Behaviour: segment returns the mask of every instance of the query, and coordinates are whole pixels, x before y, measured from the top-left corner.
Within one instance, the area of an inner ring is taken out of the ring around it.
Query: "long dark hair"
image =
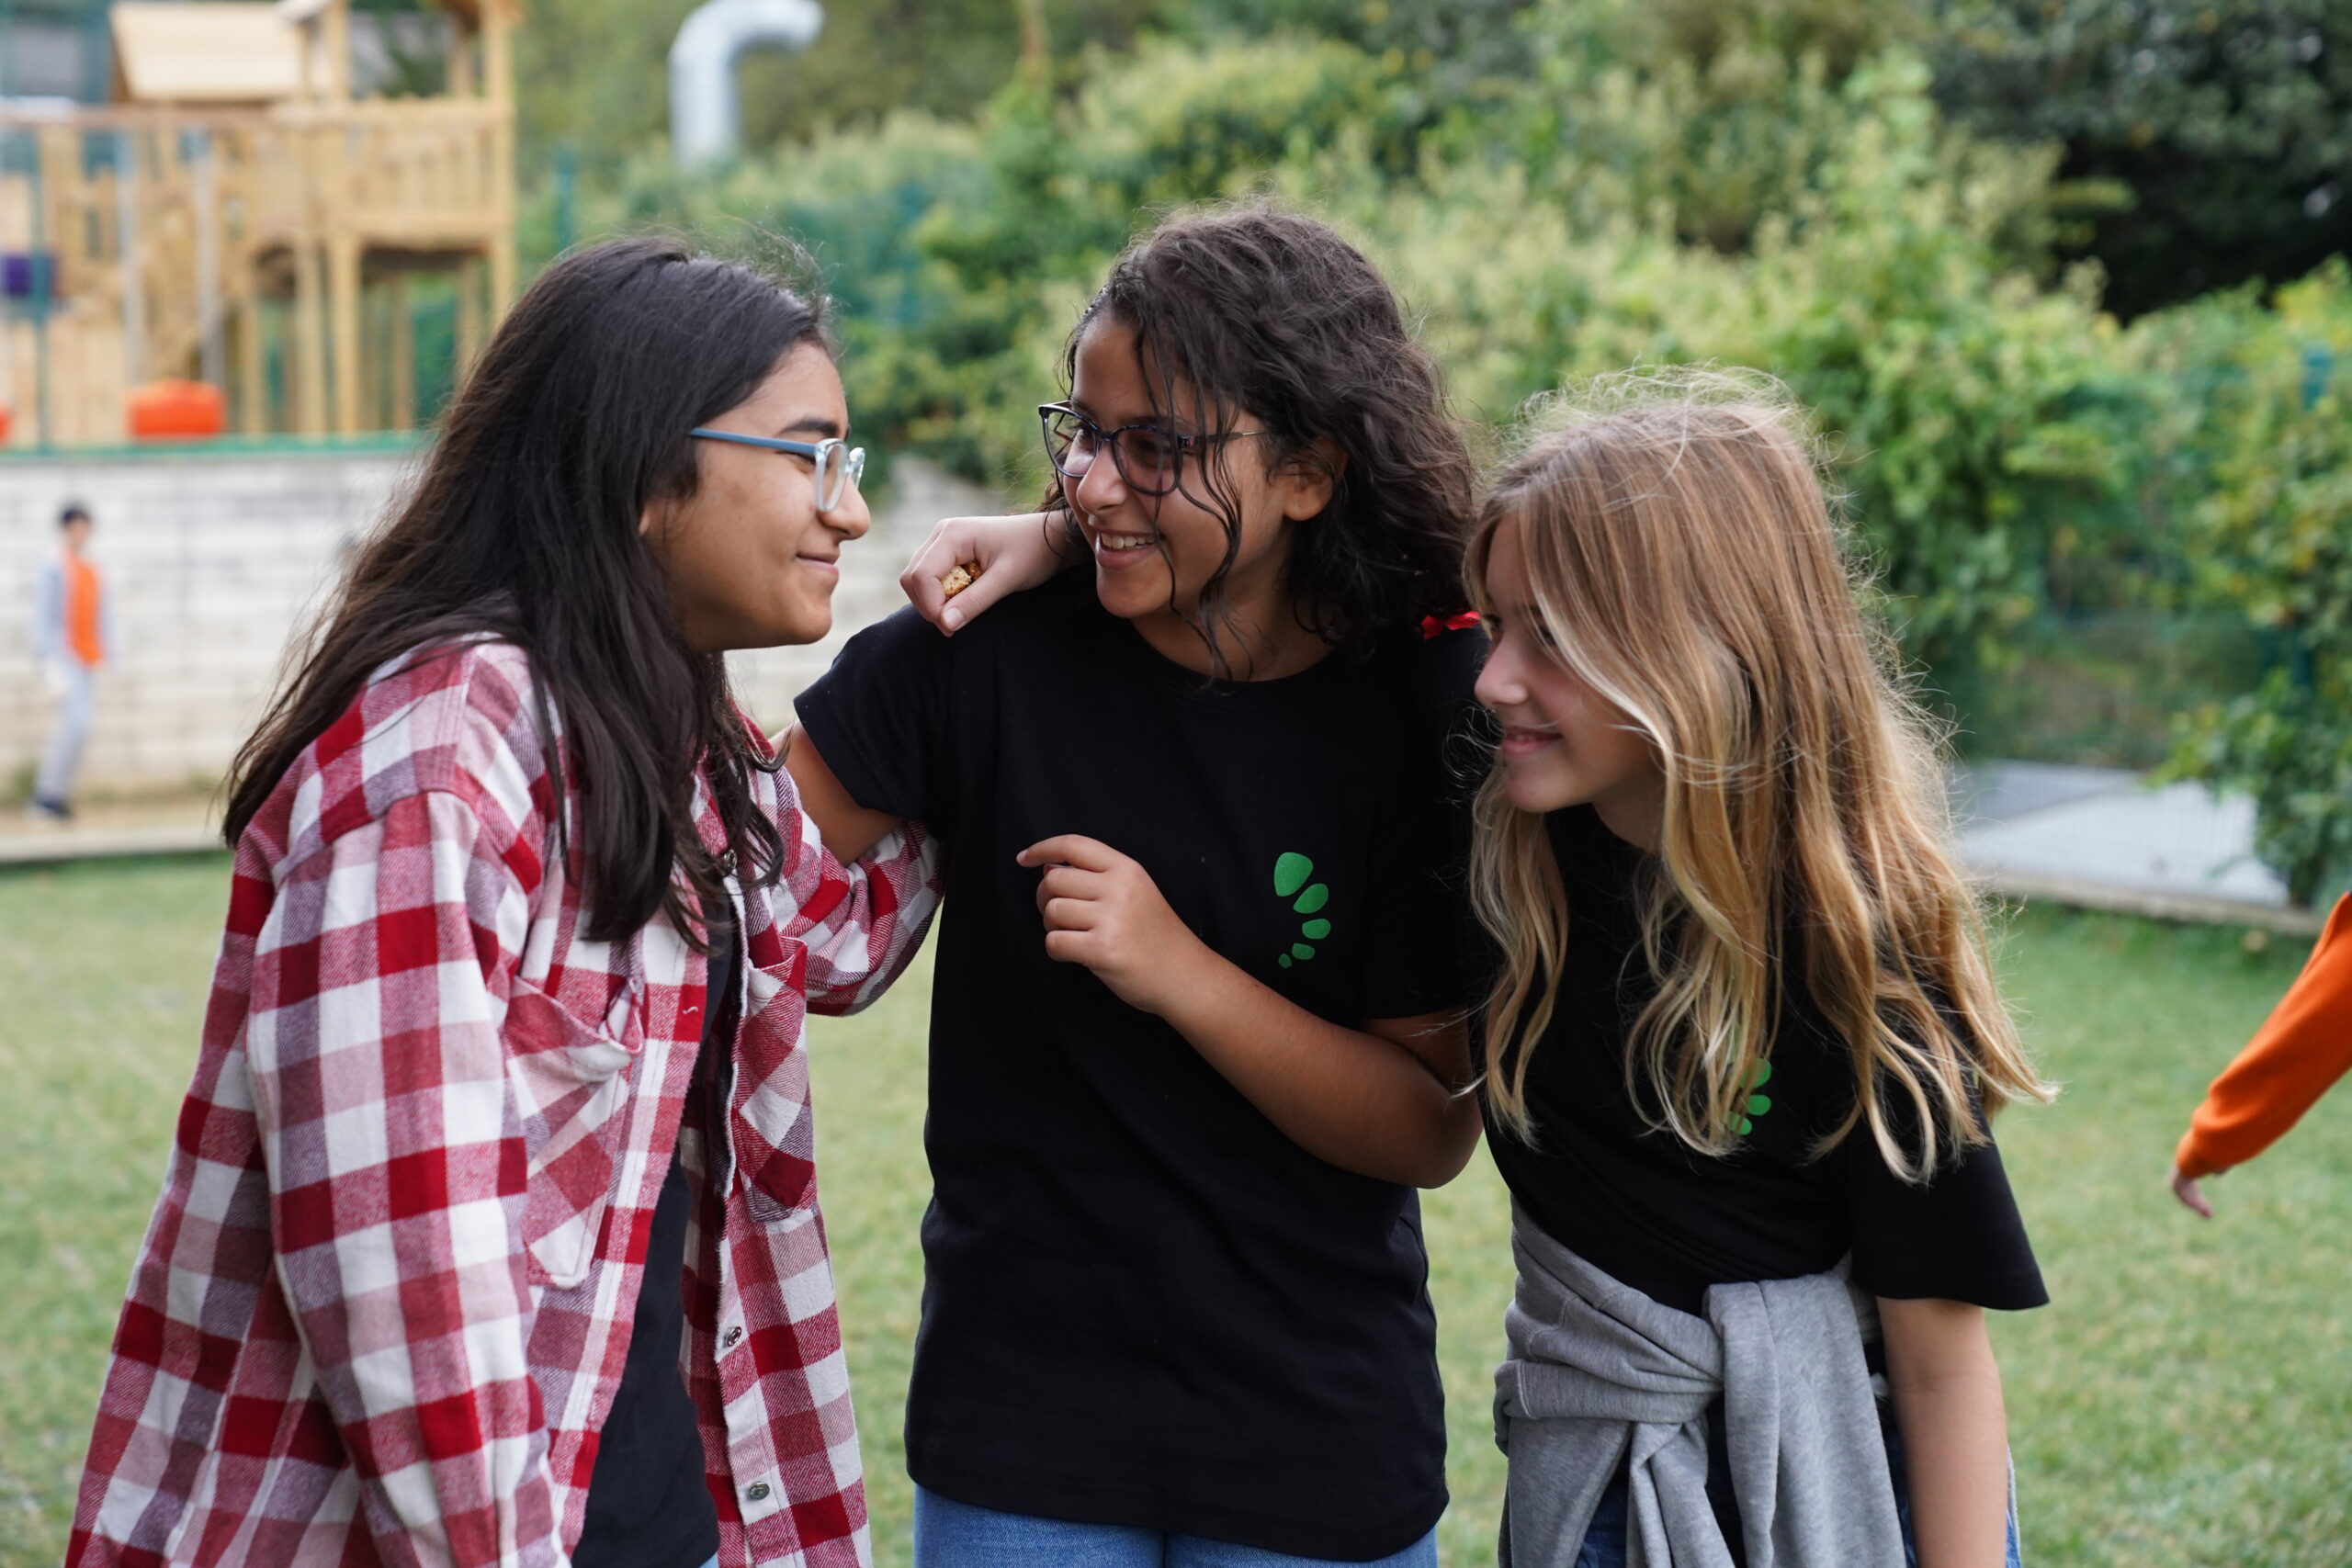
[[[1328,441],[1343,456],[1326,510],[1295,527],[1284,583],[1303,624],[1344,653],[1361,653],[1396,627],[1465,606],[1461,555],[1473,521],[1473,464],[1459,428],[1447,412],[1439,367],[1410,333],[1394,293],[1371,262],[1327,224],[1260,204],[1220,207],[1172,218],[1127,248],[1071,332],[1061,364],[1065,389],[1074,382],[1080,337],[1100,318],[1132,328],[1156,417],[1183,420],[1201,434],[1231,431],[1243,410],[1274,434],[1261,444],[1270,471],[1297,461],[1330,466],[1318,442]],[[1218,515],[1228,536],[1226,556],[1203,589],[1194,624],[1222,668],[1216,635],[1222,586],[1239,552],[1238,502],[1215,468],[1186,458],[1179,488]],[[1057,479],[1046,498],[1048,511],[1069,510]]]
[[[528,654],[558,795],[577,794],[577,819],[557,815],[560,846],[582,886],[590,938],[620,941],[662,913],[693,930],[675,871],[682,866],[700,908],[722,898],[721,869],[700,845],[692,807],[696,763],[704,765],[731,845],[747,875],[774,876],[785,851],[777,827],[752,800],[750,771],[775,768],[739,719],[721,655],[693,650],[681,633],[659,560],[639,535],[648,502],[692,495],[699,474],[690,431],[744,401],[788,352],[825,339],[820,301],[743,264],[700,255],[673,239],[633,237],[582,249],[548,268],[511,311],[451,404],[413,497],[365,545],[231,772],[225,836],[232,847],[298,756],[352,705],[372,671],[402,653],[486,633]]]

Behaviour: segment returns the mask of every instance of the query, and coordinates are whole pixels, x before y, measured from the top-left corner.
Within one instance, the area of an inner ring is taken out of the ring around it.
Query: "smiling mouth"
[[[1146,534],[1132,534],[1098,531],[1094,536],[1097,548],[1109,552],[1119,553],[1153,547],[1157,536]]]

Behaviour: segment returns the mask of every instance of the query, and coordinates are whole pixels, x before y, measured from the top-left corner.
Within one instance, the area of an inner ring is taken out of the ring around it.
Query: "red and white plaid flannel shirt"
[[[912,827],[846,870],[825,852],[783,774],[752,777],[788,848],[778,886],[736,888],[745,962],[724,1126],[725,1191],[707,1181],[712,1140],[684,1112],[702,1031],[707,964],[665,920],[610,945],[586,939],[579,889],[550,852],[553,800],[520,650],[480,640],[392,667],[302,756],[243,836],[198,1062],[119,1325],[79,1495],[68,1565],[561,1564],[579,1539],[597,1439],[623,1370],[650,1227],[674,1141],[697,1192],[687,1246],[683,1372],[698,1414],[725,1564],[864,1564],[870,1557],[858,1446],[813,1171],[803,1013],[851,1011],[879,995],[918,946],[937,901],[936,858]],[[705,841],[725,842],[707,793],[697,802]]]

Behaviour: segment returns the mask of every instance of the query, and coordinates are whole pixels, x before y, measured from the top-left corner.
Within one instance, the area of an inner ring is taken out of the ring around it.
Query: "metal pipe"
[[[795,53],[807,50],[821,30],[824,11],[816,0],[708,0],[690,14],[678,31],[669,53],[672,143],[677,165],[688,169],[727,160],[740,149],[740,117],[735,68],[742,54],[756,47],[779,48]]]

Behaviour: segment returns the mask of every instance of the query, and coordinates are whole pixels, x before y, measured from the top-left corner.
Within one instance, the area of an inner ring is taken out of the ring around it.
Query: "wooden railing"
[[[358,343],[349,324],[373,255],[398,256],[400,265],[479,266],[487,317],[500,309],[512,288],[512,106],[491,98],[436,98],[288,103],[263,109],[192,112],[141,107],[89,107],[51,115],[0,107],[0,254],[38,256],[52,280],[50,299],[35,303],[40,349],[34,355],[22,302],[0,333],[0,400],[15,404],[20,433],[35,401],[44,410],[47,440],[117,439],[125,387],[156,376],[200,374],[236,389],[245,429],[359,429]],[[264,408],[272,392],[258,353],[260,300],[289,297],[296,318],[289,370],[297,393],[286,408]],[[243,340],[233,355],[223,344],[232,322]]]

